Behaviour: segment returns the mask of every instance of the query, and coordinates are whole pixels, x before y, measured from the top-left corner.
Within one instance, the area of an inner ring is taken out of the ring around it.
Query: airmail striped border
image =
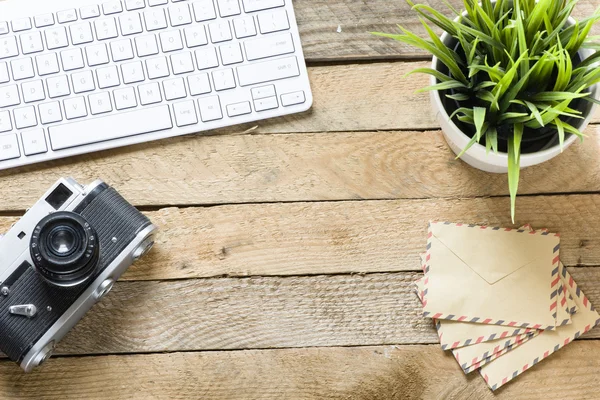
[[[495,231],[512,231],[520,233],[535,234],[544,236],[551,235],[560,237],[559,233],[551,233],[546,230],[534,231],[530,229],[520,228],[518,229],[482,226],[471,224],[431,221],[428,226],[425,262],[423,269],[425,275],[424,286],[424,295],[422,299],[423,308],[427,305],[427,286],[429,280],[427,276],[430,270],[431,250],[433,234],[432,229],[432,224],[439,224],[450,225],[459,227],[463,226],[468,228],[489,229]],[[525,322],[498,320],[488,318],[438,313],[434,313],[423,311],[423,316],[429,318],[482,323],[486,324],[503,325],[513,327],[538,329],[547,330],[554,330],[558,324],[546,326]],[[550,295],[550,309],[555,320],[557,316],[556,309],[558,305],[558,292],[560,279],[559,270],[560,258],[559,260],[560,242],[553,250],[553,257],[552,264],[554,267],[551,274]]]
[[[499,357],[499,353],[503,354],[513,348],[521,344],[527,338],[532,336],[532,333],[526,333],[510,338],[499,345],[495,346],[493,350],[486,352],[479,357],[474,358],[461,363],[461,361],[459,358],[459,353],[456,349],[453,350],[453,354],[463,370],[466,373],[478,368],[486,363],[486,360],[496,355]]]
[[[450,350],[470,345],[501,339],[508,337],[513,337],[524,334],[537,334],[539,331],[535,329],[528,328],[526,329],[520,328],[513,330],[507,330],[498,334],[493,334],[486,336],[480,336],[476,338],[472,338],[461,341],[456,341],[447,343],[443,341],[443,332],[440,320],[434,320],[433,321],[439,337],[442,350]],[[418,298],[422,301],[424,295],[424,291],[419,291],[416,281],[414,291]]]
[[[539,334],[536,332],[525,335],[518,341],[493,354],[488,356],[484,359],[475,363],[470,366],[464,367],[461,365],[464,373],[467,374],[476,370],[493,361],[524,343],[525,343]]]
[[[588,325],[582,330],[567,338],[561,343],[539,355],[521,368],[516,370],[510,375],[501,379],[499,382],[489,382],[489,377],[481,371],[482,376],[490,388],[494,391],[516,377],[535,365],[552,354],[581,336],[600,324],[600,319],[598,319],[592,324]],[[566,268],[563,267],[562,272],[567,281],[569,286],[574,289],[573,291],[588,310],[595,311],[595,309],[584,294],[578,287],[568,272]]]

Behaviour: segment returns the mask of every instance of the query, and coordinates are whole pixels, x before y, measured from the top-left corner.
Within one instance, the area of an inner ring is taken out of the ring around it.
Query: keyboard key
[[[216,19],[216,14],[213,2],[213,0],[200,0],[196,1],[192,4],[194,13],[194,17],[197,22],[201,22]]]
[[[94,40],[90,23],[88,22],[81,22],[83,23],[74,24],[69,27],[71,38],[72,44],[77,45],[92,42]]]
[[[284,0],[242,0],[245,12],[249,13],[262,10],[284,6],[285,3]]]
[[[20,156],[20,152],[16,134],[9,134],[7,135],[0,135],[0,161],[4,161],[12,159],[19,158]]]
[[[129,84],[144,81],[145,79],[142,63],[139,60],[121,65],[121,72],[123,77],[123,81],[125,84]]]
[[[8,24],[6,21],[0,21],[0,35],[3,35],[9,33],[9,29]]]
[[[61,58],[64,71],[69,71],[82,68],[85,66],[82,52],[80,48],[75,48],[67,50],[61,52]]]
[[[5,83],[10,81],[10,80],[7,63],[3,62],[1,63],[0,64],[0,84]]]
[[[90,111],[92,115],[96,115],[106,113],[112,111],[112,106],[109,92],[102,92],[98,93],[87,96],[90,104]]]
[[[240,14],[240,9],[238,0],[217,0],[218,7],[219,9],[219,13],[221,17],[227,17]]]
[[[117,110],[121,110],[135,107],[137,106],[137,102],[134,88],[130,87],[120,89],[114,91],[115,107]]]
[[[22,58],[24,59],[19,59],[11,61],[11,68],[14,81],[15,80],[20,80],[34,77],[35,76],[32,59],[30,58]]]
[[[142,57],[150,55],[154,55],[159,53],[158,46],[155,35],[145,35],[147,36],[136,37],[135,39],[136,49],[139,57]]]
[[[104,43],[96,45],[88,46],[85,49],[86,54],[87,62],[90,67],[99,65],[108,64],[109,60],[107,49]]]
[[[62,121],[62,116],[60,104],[57,100],[53,102],[40,104],[38,107],[39,112],[42,125],[43,124],[47,124]]]
[[[69,10],[65,10],[58,12],[57,13],[57,18],[59,23],[65,23],[75,21],[77,20],[77,13],[75,9],[67,9]]]
[[[229,117],[233,117],[243,115],[250,114],[252,111],[251,107],[250,102],[240,102],[242,103],[231,104],[226,107],[227,108],[227,112]]]
[[[102,4],[103,14],[108,15],[119,13],[123,11],[122,5],[120,0],[112,0]]]
[[[119,22],[121,29],[122,35],[126,36],[143,32],[142,22],[139,13],[127,13],[119,17]]]
[[[114,17],[108,17],[110,18],[105,18],[97,20],[94,22],[96,33],[98,40],[104,40],[113,38],[117,38],[118,34],[115,19]]]
[[[273,97],[269,97],[257,100],[254,100],[255,111],[259,112],[278,108],[278,103],[277,98],[278,97],[274,96]]]
[[[174,100],[178,99],[185,98],[187,95],[183,78],[177,78],[175,79],[167,80],[163,82],[163,87],[165,95],[166,100],[171,101],[169,100]]]
[[[36,80],[34,81],[30,81],[22,84],[22,88],[23,98],[25,103],[29,103],[44,100],[45,98],[45,94],[42,80]]]
[[[159,84],[155,82],[149,84],[141,85],[138,88],[140,99],[140,103],[143,105],[147,105],[151,104],[160,103],[162,100]]]
[[[0,38],[0,59],[10,58],[18,55],[19,53],[16,37],[12,36]]]
[[[252,96],[254,100],[261,99],[263,98],[276,96],[276,90],[274,85],[267,85],[269,86],[265,86],[254,88],[251,90]]]
[[[204,73],[187,77],[189,89],[190,89],[190,94],[193,96],[209,93],[211,92],[211,88],[210,81],[208,74]]]
[[[177,75],[185,73],[193,72],[195,69],[191,53],[187,52],[182,53],[178,53],[170,56],[172,69],[174,74]]]
[[[201,70],[218,67],[219,64],[215,48],[204,48],[195,51],[195,56],[197,64],[198,69]]]
[[[239,18],[234,20],[233,22],[236,38],[240,39],[257,35],[254,19],[251,17],[246,17],[244,18]]]
[[[24,153],[26,156],[30,156],[47,152],[47,146],[44,131],[43,129],[36,129],[27,131],[21,133],[21,138],[23,146]]]
[[[39,31],[29,32],[30,33],[22,34],[20,37],[22,53],[25,55],[43,51],[44,50],[41,33]]]
[[[35,126],[37,125],[37,121],[36,117],[35,108],[32,106],[28,106],[16,109],[15,109],[13,113],[14,115],[15,125],[17,129],[22,129]]]
[[[223,117],[219,97],[217,96],[211,96],[198,99],[198,105],[200,113],[201,119],[203,122],[207,122],[222,119]]]
[[[219,47],[222,63],[224,66],[243,62],[243,58],[241,48],[239,43],[233,43],[225,45]]]
[[[182,3],[182,4],[169,7],[168,9],[170,24],[174,27],[189,24],[191,24],[192,20],[190,11],[188,3]]]
[[[257,15],[260,32],[264,34],[279,31],[286,30],[290,28],[289,21],[287,15],[287,11],[283,9],[267,13],[262,13]]]
[[[54,15],[50,13],[46,14],[40,15],[34,17],[34,21],[35,27],[40,28],[50,26],[54,24],[55,23],[54,19]]]
[[[169,52],[183,49],[183,44],[180,31],[178,30],[172,30],[174,31],[160,32],[160,40],[163,53],[164,52]]]
[[[148,4],[149,6],[153,6],[164,5],[168,3],[168,0],[148,0]]]
[[[31,18],[23,18],[21,19],[13,20],[11,23],[13,32],[18,32],[28,30],[32,28],[31,22]]]
[[[128,11],[136,10],[144,8],[145,6],[144,0],[125,0],[125,6]]]
[[[232,40],[232,36],[230,26],[227,20],[209,24],[209,30],[212,43],[218,43],[226,41]]]
[[[167,28],[167,23],[165,15],[164,9],[153,9],[144,12],[144,18],[146,26],[146,31],[152,31]]]
[[[80,7],[79,11],[81,19],[88,19],[98,17],[100,16],[100,11],[98,5],[92,5],[88,6]]]
[[[170,75],[169,70],[166,58],[164,57],[157,57],[152,59],[146,60],[146,66],[149,79],[155,79],[165,77]]]
[[[125,60],[133,59],[134,57],[133,48],[130,39],[125,39],[123,40],[115,41],[110,43],[111,50],[113,61],[117,62]]]
[[[48,50],[51,50],[68,46],[69,42],[68,42],[66,30],[64,26],[59,26],[54,28],[49,28],[44,31],[44,34],[46,42],[46,46]]]
[[[70,77],[72,78],[73,92],[77,94],[95,90],[95,85],[93,76],[92,71],[82,71],[74,74]]]
[[[57,55],[53,53],[41,55],[36,57],[36,63],[38,75],[43,76],[59,72],[60,70]]]
[[[63,125],[52,126],[48,128],[52,150],[59,150],[103,141],[121,138],[173,128],[168,104],[155,107],[149,108],[141,108],[137,110],[109,115],[92,119],[82,120]]]
[[[19,105],[20,103],[19,91],[17,85],[10,85],[1,87],[0,88],[0,108],[2,108],[10,106]]]
[[[177,126],[180,127],[196,124],[198,123],[198,120],[195,108],[194,101],[186,101],[173,104],[173,109]]]
[[[298,91],[296,92],[284,94],[281,97],[281,102],[284,107],[305,103],[306,99],[304,91]]]
[[[184,31],[187,48],[191,48],[196,47],[208,44],[208,40],[206,34],[204,25],[195,24],[194,26],[186,27]]]
[[[120,83],[119,76],[116,65],[111,65],[106,67],[98,69],[97,74],[98,85],[101,90],[106,88],[118,86]]]
[[[63,101],[65,112],[66,119],[70,120],[84,117],[88,115],[85,101],[85,97],[77,97],[73,98],[70,98]]]
[[[234,75],[232,69],[224,69],[226,70],[214,71],[212,74],[214,85],[216,91],[221,91],[235,88],[236,86]]]
[[[300,75],[300,73],[296,56],[273,60],[258,63],[241,66],[237,68],[238,77],[240,86],[245,86],[298,76]]]
[[[55,98],[70,95],[70,90],[68,80],[66,75],[59,76],[48,78],[46,82],[48,90],[48,94],[50,98]]]
[[[6,132],[12,130],[12,127],[10,115],[9,111],[0,111],[0,133]]]

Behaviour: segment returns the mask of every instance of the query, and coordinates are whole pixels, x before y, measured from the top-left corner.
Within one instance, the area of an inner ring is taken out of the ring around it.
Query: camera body
[[[100,180],[84,187],[71,178],[62,178],[0,239],[0,350],[28,372],[50,357],[55,346],[87,312],[91,307],[111,290],[114,283],[130,265],[151,249],[156,228],[151,221],[120,196],[118,192]]]

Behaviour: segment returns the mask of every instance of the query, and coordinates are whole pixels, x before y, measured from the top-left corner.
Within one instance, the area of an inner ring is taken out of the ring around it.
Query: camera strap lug
[[[11,306],[9,307],[9,311],[11,314],[23,316],[30,318],[34,317],[37,313],[37,309],[35,305],[31,304],[27,304],[25,305],[17,305]]]

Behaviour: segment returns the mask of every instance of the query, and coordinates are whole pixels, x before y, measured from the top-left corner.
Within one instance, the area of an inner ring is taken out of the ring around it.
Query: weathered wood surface
[[[540,363],[494,394],[490,391],[477,373],[465,376],[454,359],[434,345],[299,349],[159,354],[145,355],[55,358],[50,360],[43,368],[28,375],[22,374],[15,365],[6,361],[0,362],[0,384],[3,399],[12,400],[88,399],[93,400],[117,398],[146,400],[203,399],[245,400],[250,399],[277,400],[285,399],[304,400],[407,400],[434,399],[445,400],[468,399],[521,399],[525,400],[552,399],[596,399],[600,385],[596,376],[600,368],[600,341],[577,341]]]
[[[61,176],[73,176],[80,182],[90,182],[100,177],[118,189],[129,201],[138,206],[188,205],[267,202],[318,201],[329,200],[455,198],[508,195],[506,175],[484,173],[456,160],[443,138],[441,132],[371,132],[275,135],[257,135],[179,138],[54,162],[50,166],[34,167],[20,173],[8,171],[0,172],[0,212],[23,210],[31,205]],[[585,131],[589,136],[583,144],[577,142],[556,159],[522,171],[519,194],[600,192],[600,135],[595,125]]]
[[[397,24],[423,36],[427,36],[425,30],[419,21],[417,13],[411,11],[409,4],[404,0],[294,0],[294,6],[297,17],[304,49],[308,61],[322,61],[390,59],[428,58],[427,54],[419,50],[391,40],[371,36],[369,32],[379,31],[393,33],[398,32]],[[577,19],[591,15],[600,4],[599,0],[581,0],[573,14]],[[414,0],[415,3],[423,3],[431,5],[449,17],[453,14],[439,1]],[[459,10],[463,9],[462,0],[450,0],[449,3]],[[597,35],[600,31],[597,26],[593,33]],[[342,32],[337,32],[339,26]]]
[[[324,276],[231,278],[173,281],[119,282],[111,294],[95,306],[58,346],[57,354],[103,354],[187,351],[200,350],[223,350],[377,345],[390,344],[430,344],[439,342],[430,319],[422,318],[421,308],[413,291],[413,283],[423,275],[412,271],[391,274],[344,275]],[[600,268],[571,268],[572,275],[593,304],[600,304]],[[584,338],[600,338],[600,329],[596,328]]]
[[[169,209],[146,213],[160,228],[155,249],[126,273],[124,280],[158,280],[223,276],[290,275],[411,271],[418,270],[419,255],[424,249],[427,225],[430,220],[464,222],[496,226],[511,226],[508,198],[480,198],[476,199],[323,202],[309,203],[232,205],[202,208]],[[528,223],[537,228],[545,228],[561,233],[561,258],[565,265],[600,265],[600,195],[523,196],[518,202],[517,225]],[[7,231],[17,217],[0,217],[0,232]]]

